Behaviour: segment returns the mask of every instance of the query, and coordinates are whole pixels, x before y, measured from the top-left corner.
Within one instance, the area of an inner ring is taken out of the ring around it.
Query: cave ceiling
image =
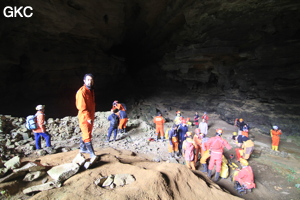
[[[300,2],[295,0],[275,0],[265,1],[251,0],[247,1],[235,0],[115,0],[109,1],[97,0],[2,0],[0,3],[2,12],[6,6],[31,6],[33,15],[29,17],[12,17],[8,18],[1,14],[0,63],[1,69],[0,80],[1,84],[0,91],[5,94],[1,102],[18,102],[18,98],[27,102],[36,97],[32,102],[33,105],[42,100],[48,99],[53,101],[64,94],[67,98],[60,98],[60,104],[73,104],[74,92],[81,86],[83,74],[89,72],[96,74],[98,87],[103,89],[122,82],[128,87],[135,85],[152,82],[159,83],[163,80],[170,85],[180,83],[190,89],[200,93],[213,93],[242,99],[254,99],[264,103],[277,103],[292,106],[291,111],[296,115],[300,114],[299,103],[300,97],[300,66],[300,47]],[[113,98],[114,93],[112,91],[109,97]]]

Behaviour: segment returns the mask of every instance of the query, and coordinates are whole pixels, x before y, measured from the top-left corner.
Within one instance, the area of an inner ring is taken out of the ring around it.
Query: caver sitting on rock
[[[254,182],[254,176],[253,171],[251,167],[250,165],[249,167],[248,161],[242,158],[240,159],[240,163],[242,167],[242,169],[236,172],[238,174],[234,174],[233,180],[236,181],[235,184],[235,188],[236,187],[240,185],[242,187],[238,190],[243,190],[243,189],[247,190],[251,190],[256,187],[256,184]],[[237,182],[239,183],[237,184],[236,182]],[[237,187],[236,189],[238,189]]]

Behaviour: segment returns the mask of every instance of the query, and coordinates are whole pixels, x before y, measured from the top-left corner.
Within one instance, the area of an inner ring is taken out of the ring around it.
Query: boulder
[[[62,186],[57,182],[52,181],[52,182],[45,183],[40,185],[33,186],[25,189],[23,191],[24,194],[29,194],[34,192],[45,191],[43,190],[48,190],[58,187]]]
[[[114,178],[114,184],[117,186],[123,186],[127,184],[129,184],[135,181],[135,177],[134,179],[133,175],[129,174],[116,174]]]
[[[100,177],[102,178],[98,178],[95,182],[94,181],[95,185],[103,187],[102,186],[105,181],[106,181],[107,177]]]
[[[31,172],[39,171],[47,169],[45,168],[47,167],[40,165],[42,164],[38,164],[33,162],[30,162],[28,163],[22,167],[20,168],[12,170],[15,172],[15,173],[20,171]]]
[[[23,171],[19,171],[21,172],[12,173],[0,179],[0,183],[1,183],[12,180],[25,175],[27,173]]]
[[[6,168],[0,168],[0,177],[2,177],[7,173],[8,169]]]
[[[77,165],[82,166],[86,161],[84,155],[80,153],[79,152],[73,160],[72,163],[79,164]]]
[[[107,187],[111,185],[114,181],[114,175],[109,175],[105,181],[104,182],[102,186],[105,187]]]
[[[77,173],[80,167],[78,164],[74,163],[66,163],[68,164],[64,164],[57,166],[56,166],[47,171],[48,175],[52,178],[57,181],[62,182],[66,180],[72,176]]]
[[[7,169],[14,169],[19,167],[20,165],[20,157],[18,156],[17,156],[13,157],[13,158],[9,160],[4,164]]]
[[[45,175],[47,173],[44,171],[37,171],[33,172],[27,173],[23,180],[24,181],[29,182],[37,179]]]

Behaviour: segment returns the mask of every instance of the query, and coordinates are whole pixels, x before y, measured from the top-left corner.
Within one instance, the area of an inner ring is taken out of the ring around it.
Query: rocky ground
[[[108,124],[106,119],[110,112],[97,112],[93,136],[93,142],[96,153],[101,158],[89,169],[80,171],[62,184],[59,188],[24,195],[23,190],[31,186],[52,180],[46,173],[36,180],[25,182],[19,177],[0,183],[0,190],[3,198],[20,199],[73,199],[83,194],[82,199],[92,198],[111,199],[195,199],[200,197],[210,199],[234,199],[234,197],[223,191],[227,191],[236,196],[249,200],[260,199],[298,199],[300,194],[299,186],[300,182],[299,160],[300,156],[299,147],[295,139],[283,137],[279,148],[280,152],[270,151],[271,139],[268,135],[261,134],[261,130],[250,129],[250,137],[255,143],[255,151],[249,162],[254,171],[257,188],[251,193],[240,195],[234,189],[230,177],[222,179],[215,184],[206,178],[206,173],[200,172],[201,168],[198,162],[196,171],[191,171],[185,167],[183,158],[175,159],[169,157],[167,150],[168,141],[149,141],[150,138],[154,138],[155,132],[151,121],[157,110],[161,110],[167,120],[165,129],[171,126],[175,111],[165,107],[154,99],[154,101],[142,102],[130,108],[127,132],[118,134],[118,138],[116,142],[105,143]],[[56,152],[50,155],[44,150],[35,151],[32,136],[23,126],[26,119],[8,116],[1,116],[1,149],[2,167],[1,181],[11,172],[3,166],[8,160],[17,156],[21,157],[21,165],[31,162],[36,162],[48,168],[71,162],[78,153],[80,132],[76,117],[67,117],[60,119],[47,119],[47,127],[52,136],[52,143]],[[100,177],[129,172],[135,176],[136,182],[116,189],[104,189],[92,183]],[[215,128],[222,128],[224,132],[223,136],[235,148],[234,142],[231,138],[232,132],[236,131],[236,127],[223,121],[217,113],[210,113],[208,137],[214,136]],[[187,110],[182,110],[184,117],[193,117],[194,112]],[[225,156],[234,153],[234,149],[225,150]],[[195,127],[190,125],[189,130],[193,131]],[[137,195],[129,195],[133,191]],[[90,155],[85,155],[88,160]],[[234,170],[229,170],[231,175]],[[183,195],[188,194],[192,196]]]

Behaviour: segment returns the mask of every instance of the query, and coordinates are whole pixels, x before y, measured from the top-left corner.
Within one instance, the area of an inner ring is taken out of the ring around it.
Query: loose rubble
[[[25,118],[21,118],[4,115],[0,115],[0,183],[15,180],[21,177],[24,182],[30,182],[38,179],[42,179],[41,184],[30,187],[22,191],[25,195],[63,186],[63,182],[81,171],[91,168],[97,160],[86,159],[83,154],[78,153],[71,163],[67,163],[55,166],[44,166],[37,162],[22,163],[20,158],[35,154],[37,157],[55,153],[77,150],[79,146],[79,139],[81,134],[76,116],[72,117],[70,116],[59,119],[48,118],[46,127],[52,138],[53,149],[47,149],[35,150],[35,144],[33,136],[30,131],[25,128]],[[168,141],[154,141],[155,130],[152,124],[152,119],[141,113],[136,109],[133,113],[133,117],[129,119],[127,126],[127,132],[118,134],[117,141],[108,143],[104,143],[109,125],[107,118],[110,112],[96,112],[96,116],[93,135],[93,142],[96,147],[110,147],[132,151],[133,156],[138,153],[146,155],[150,154],[157,156],[152,157],[152,161],[157,162],[179,163],[184,164],[184,158],[169,158],[167,152]],[[107,176],[98,178],[94,182],[97,186],[110,189],[132,183],[135,179],[131,174],[112,174]],[[279,156],[285,158],[289,156],[287,152],[276,152],[267,147],[255,148],[252,158],[258,158],[263,154]],[[172,123],[168,118],[165,128],[171,127]],[[150,106],[145,109],[154,114],[153,107]],[[229,136],[227,140],[233,144]],[[50,180],[46,177],[48,174],[51,178]],[[191,126],[191,131],[195,128]]]

